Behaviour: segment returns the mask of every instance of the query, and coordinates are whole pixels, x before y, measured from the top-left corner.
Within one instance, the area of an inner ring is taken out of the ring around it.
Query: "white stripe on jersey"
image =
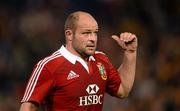
[[[32,75],[27,86],[24,96],[21,102],[23,102],[28,101],[32,94],[32,92],[33,92],[36,85],[38,79],[42,70],[45,65],[45,64],[54,59],[58,57],[63,56],[59,53],[59,49],[58,51],[54,52],[51,56],[47,57],[44,59],[40,61],[39,62],[37,65],[37,66],[34,70]]]
[[[101,53],[100,54],[106,55],[106,54],[100,51],[95,51],[95,54]]]

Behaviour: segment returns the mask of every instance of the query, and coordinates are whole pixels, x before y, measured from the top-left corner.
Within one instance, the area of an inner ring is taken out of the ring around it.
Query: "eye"
[[[90,34],[92,32],[84,32],[81,34]]]
[[[96,31],[93,33],[97,36],[98,35],[98,31]]]
[[[98,31],[93,32],[97,35],[98,33]]]

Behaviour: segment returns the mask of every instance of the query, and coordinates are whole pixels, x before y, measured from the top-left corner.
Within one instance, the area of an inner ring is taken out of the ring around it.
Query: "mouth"
[[[95,47],[95,45],[94,44],[91,44],[87,45],[87,47]]]
[[[95,49],[95,45],[94,44],[91,44],[87,45],[87,47],[88,49],[93,50]]]

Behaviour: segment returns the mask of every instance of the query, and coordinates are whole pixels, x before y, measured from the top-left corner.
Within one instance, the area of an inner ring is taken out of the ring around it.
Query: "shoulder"
[[[56,67],[63,63],[64,59],[65,58],[61,55],[63,54],[58,53],[54,53],[40,60],[36,65],[36,67],[46,68],[47,69],[52,71],[55,70]]]
[[[47,61],[46,64],[46,66],[52,66],[52,67],[62,63],[64,61],[64,57],[60,54],[56,54],[58,55],[52,55],[47,57],[43,59],[43,61]]]
[[[97,60],[104,61],[105,62],[109,62],[109,60],[107,56],[104,52],[96,51],[94,55],[92,56]]]

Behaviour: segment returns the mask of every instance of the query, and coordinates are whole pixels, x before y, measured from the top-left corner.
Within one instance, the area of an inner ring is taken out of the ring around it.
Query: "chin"
[[[89,56],[93,55],[95,52],[96,51],[88,51],[86,54]]]

